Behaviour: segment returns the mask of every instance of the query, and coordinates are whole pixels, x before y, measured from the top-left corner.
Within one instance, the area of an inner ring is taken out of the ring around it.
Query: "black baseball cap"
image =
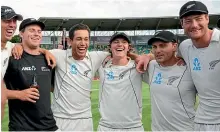
[[[22,21],[23,20],[23,16],[19,14],[15,13],[15,12],[11,7],[5,6],[1,6],[1,20],[9,20],[15,17],[16,17],[17,20]]]
[[[208,14],[208,10],[206,6],[202,2],[198,1],[190,1],[186,3],[181,7],[179,14],[180,19],[186,16],[187,16],[197,13],[204,14]]]
[[[153,37],[149,39],[148,44],[148,45],[152,45],[153,43],[153,42],[157,41],[170,42],[175,42],[173,43],[177,42],[176,37],[172,32],[168,31],[159,31],[158,33],[157,31]]]
[[[217,27],[220,28],[220,18],[219,18],[217,23]]]
[[[111,37],[109,43],[110,41],[110,45],[115,39],[119,38],[123,38],[129,43],[131,43],[131,41],[129,37],[128,38],[128,34],[127,36],[124,32],[118,32],[114,33]]]
[[[46,27],[45,26],[43,22],[39,21],[34,18],[28,18],[24,20],[23,20],[20,25],[19,27],[19,31],[20,31],[26,27],[27,26],[35,24],[40,26],[42,30]]]

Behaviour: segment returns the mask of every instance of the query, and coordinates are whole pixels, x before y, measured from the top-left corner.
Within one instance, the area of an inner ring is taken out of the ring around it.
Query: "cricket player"
[[[91,109],[91,102],[90,97],[92,82],[95,73],[101,65],[103,61],[109,54],[108,52],[96,51],[91,52],[87,52],[89,46],[90,40],[90,30],[88,26],[84,24],[76,24],[70,28],[69,33],[69,38],[68,42],[71,46],[71,49],[64,50],[54,49],[49,51],[55,56],[57,64],[55,70],[55,83],[53,95],[52,109],[58,126],[61,131],[93,131],[93,125]],[[137,55],[133,54],[129,54],[133,59],[137,58]],[[42,53],[46,52],[45,48],[41,50]]]
[[[12,55],[9,59],[9,64],[4,78],[7,88],[7,93],[9,109],[9,131],[54,131],[58,130],[51,108],[50,93],[52,86],[52,69],[47,64],[45,56],[40,53],[40,43],[42,39],[42,30],[44,29],[45,25],[41,22],[33,18],[29,18],[24,20],[23,20],[19,27],[20,35],[22,39],[22,43],[24,50],[20,60],[16,60]]]
[[[193,131],[194,124],[193,122],[195,115],[195,111],[194,107],[196,99],[196,90],[191,77],[189,68],[186,66],[178,66],[177,63],[180,60],[174,55],[177,50],[177,43],[176,36],[172,32],[166,31],[160,31],[155,34],[148,42],[149,45],[152,45],[152,52],[155,56],[155,60],[150,61],[147,71],[144,75],[145,81],[149,84],[150,88],[151,102],[151,117],[152,121],[151,126],[152,131]]]
[[[102,65],[99,69],[100,80],[99,97],[99,110],[101,117],[98,128],[98,131],[144,131],[142,123],[142,75],[136,71],[135,61],[127,56],[131,49],[131,41],[125,33],[121,32],[117,32],[110,38],[110,51],[112,58],[107,58],[103,61]]]
[[[3,118],[4,112],[4,106],[6,102],[7,98],[6,93],[6,91],[3,79],[7,68],[8,66],[8,61],[11,54],[11,50],[13,46],[13,44],[9,42],[12,38],[14,34],[17,27],[17,21],[19,21],[23,20],[23,17],[19,14],[15,13],[15,12],[11,7],[5,6],[1,6],[1,87],[1,119]]]
[[[220,74],[220,31],[217,29],[210,30],[208,27],[209,21],[208,10],[206,6],[202,2],[196,1],[189,1],[182,6],[179,13],[180,20],[185,33],[190,39],[185,40],[180,44],[179,51],[186,63],[190,69],[192,78],[198,92],[199,100],[199,104],[196,112],[195,119],[195,124],[194,131],[220,131],[220,82],[218,78]]]
[[[4,80],[3,82],[4,75],[8,66],[8,62],[9,58],[11,55],[12,49],[14,46],[14,44],[10,42],[9,42],[12,38],[14,34],[17,27],[17,21],[19,21],[23,20],[23,19],[22,15],[15,13],[15,12],[11,7],[7,6],[1,6],[1,80],[1,87],[2,85],[1,92],[1,118],[3,118],[4,112],[4,106],[6,102],[7,98],[6,94],[7,90],[5,87]],[[46,53],[45,55],[49,66],[54,67],[56,64],[55,60],[52,55],[48,52],[44,52]],[[51,59],[51,63],[50,61]]]
[[[185,61],[190,70],[191,76],[194,84],[197,90],[199,99],[199,104],[196,112],[194,122],[195,122],[194,131],[220,131],[220,82],[218,78],[220,74],[220,42],[220,32],[217,28],[212,30],[208,28],[209,21],[208,10],[206,6],[202,2],[196,1],[189,1],[182,6],[179,13],[180,20],[185,33],[190,39],[188,39],[182,42],[179,47],[179,53]],[[150,57],[145,57],[145,59],[140,59],[137,69],[140,70],[144,64],[145,69]]]
[[[87,52],[89,46],[90,40],[90,30],[88,26],[83,24],[77,24],[72,27],[69,31],[69,44],[71,45],[71,49],[63,50],[58,49],[50,50],[51,53],[55,56],[57,63],[55,70],[55,84],[53,96],[52,109],[58,126],[61,131],[93,131],[93,123],[91,109],[91,104],[90,95],[93,77],[94,77],[95,73],[101,65],[102,62],[106,57],[109,53],[105,52]]]

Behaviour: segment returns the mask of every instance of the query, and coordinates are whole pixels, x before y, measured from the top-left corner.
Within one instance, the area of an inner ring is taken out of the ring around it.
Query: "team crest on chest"
[[[167,85],[172,85],[174,81],[175,81],[181,77],[178,76],[172,76],[168,78],[168,81]]]
[[[210,67],[209,70],[213,70],[215,67],[220,61],[220,60],[214,60],[209,63]]]

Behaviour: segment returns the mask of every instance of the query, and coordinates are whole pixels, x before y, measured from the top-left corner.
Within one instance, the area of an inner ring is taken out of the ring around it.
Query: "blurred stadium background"
[[[43,33],[43,38],[41,46],[42,48],[49,49],[57,48],[59,44],[67,45],[66,38],[68,35],[68,29],[75,24],[79,23],[83,23],[89,26],[91,30],[91,37],[90,42],[89,51],[107,51],[110,37],[113,33],[119,31],[127,33],[130,37],[132,41],[132,45],[136,53],[139,54],[150,53],[151,48],[147,43],[150,37],[156,32],[162,30],[168,30],[174,33],[178,39],[179,43],[188,38],[184,34],[183,29],[181,29],[180,21],[178,17],[170,17],[166,17],[144,18],[111,18],[107,19],[95,18],[94,19],[88,18],[83,19],[71,18],[58,18],[42,17],[38,19],[45,23],[46,27]],[[150,124],[151,124],[150,106],[149,85],[144,84],[142,88],[143,94],[142,92],[143,98],[143,108],[142,112],[143,124],[146,132],[151,130]],[[92,109],[94,125],[94,130],[98,129],[97,128],[100,117],[98,109],[98,87],[99,83],[98,78],[98,74],[96,74],[92,86]],[[220,18],[220,14],[210,14],[210,21],[209,26],[211,29],[216,27],[217,20]],[[8,131],[8,106],[5,109],[5,116],[2,122],[2,131]]]

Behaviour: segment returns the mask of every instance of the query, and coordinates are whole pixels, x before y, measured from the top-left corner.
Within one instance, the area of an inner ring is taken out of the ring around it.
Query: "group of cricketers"
[[[40,43],[42,39],[42,32],[45,28],[45,24],[33,18],[23,19],[22,15],[16,13],[11,7],[1,5],[1,44],[2,48],[1,67],[2,88],[1,86],[1,102],[2,118],[4,113],[4,106],[7,99],[9,108],[9,131],[94,131],[91,109],[91,88],[94,75],[98,71],[100,76],[98,108],[101,116],[97,130],[100,131],[144,131],[142,120],[142,81],[148,84],[150,88],[151,106],[151,127],[152,131],[220,131],[220,81],[217,79],[220,74],[220,29],[214,29],[212,30],[208,28],[209,21],[208,10],[206,6],[201,2],[197,1],[189,1],[182,6],[179,12],[180,21],[185,34],[190,38],[179,44],[175,35],[169,31],[162,31],[156,32],[154,36],[148,40],[148,44],[152,46],[152,54],[139,55],[132,53],[131,38],[122,32],[117,32],[111,36],[109,43],[109,52],[99,51],[87,52],[90,42],[90,30],[88,26],[84,24],[77,24],[72,26],[69,31],[68,43],[71,48],[64,50],[59,49],[47,50],[40,48]],[[12,38],[17,26],[16,21],[22,21],[19,27],[19,33],[22,43],[14,45],[9,42]],[[199,105],[195,110],[196,94],[199,98]],[[50,92],[53,92],[51,104]],[[220,27],[220,21],[217,25]]]

